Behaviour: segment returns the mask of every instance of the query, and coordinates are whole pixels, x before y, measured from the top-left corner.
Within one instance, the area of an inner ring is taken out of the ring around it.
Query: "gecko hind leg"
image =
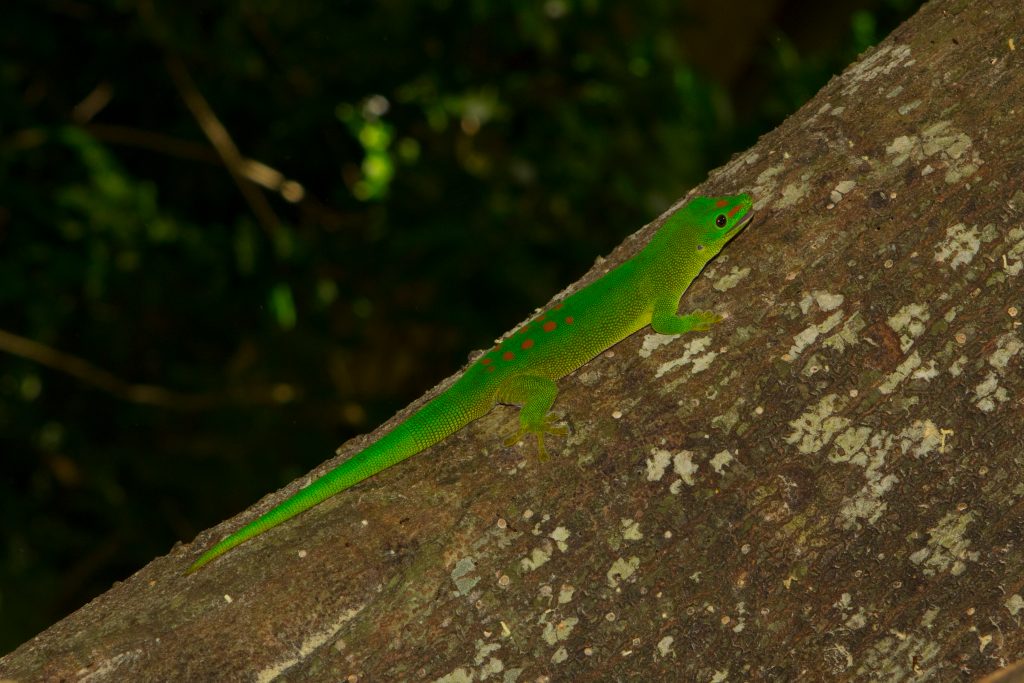
[[[535,434],[538,442],[538,458],[543,461],[548,459],[548,453],[544,443],[544,435],[549,434],[555,436],[564,436],[568,434],[568,428],[557,423],[557,419],[549,412],[558,392],[556,383],[548,378],[530,375],[518,375],[507,378],[500,386],[496,395],[496,402],[520,405],[519,428],[504,441],[506,446],[514,445],[527,433]]]

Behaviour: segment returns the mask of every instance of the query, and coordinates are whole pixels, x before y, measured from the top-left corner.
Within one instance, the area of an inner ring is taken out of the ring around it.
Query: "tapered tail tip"
[[[208,551],[202,555],[197,559],[185,570],[184,575],[189,575],[194,573],[211,561],[221,553],[214,554]]]

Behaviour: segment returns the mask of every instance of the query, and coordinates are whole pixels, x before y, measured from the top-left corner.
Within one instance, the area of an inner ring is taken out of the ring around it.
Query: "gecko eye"
[[[723,214],[719,214],[715,220],[716,226],[720,227],[724,227],[727,222],[727,217]]]

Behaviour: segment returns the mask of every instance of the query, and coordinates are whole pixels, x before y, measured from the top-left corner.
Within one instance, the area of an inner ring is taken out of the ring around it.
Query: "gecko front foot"
[[[704,310],[698,310],[682,317],[688,324],[690,330],[697,331],[708,331],[712,325],[722,321],[724,317],[712,311]]]

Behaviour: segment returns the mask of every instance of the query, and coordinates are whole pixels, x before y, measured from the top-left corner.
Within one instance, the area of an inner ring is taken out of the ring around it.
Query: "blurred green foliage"
[[[0,650],[5,652],[183,539],[232,514],[326,459],[343,439],[374,427],[529,313],[718,165],[771,128],[920,4],[917,0],[646,2],[559,0],[531,3],[439,0],[319,3],[302,0],[202,4],[152,0],[17,0],[5,6],[0,45],[0,334],[10,333],[0,352]],[[244,158],[231,173],[203,131],[212,121],[186,102],[195,94],[206,101]]]

